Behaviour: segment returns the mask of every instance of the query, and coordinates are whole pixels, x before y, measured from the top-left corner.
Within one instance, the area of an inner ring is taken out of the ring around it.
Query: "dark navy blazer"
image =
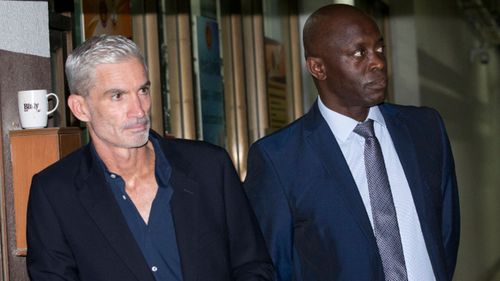
[[[28,254],[27,265],[31,280],[132,281],[154,281],[154,277],[132,235],[118,205],[106,183],[103,173],[91,156],[90,147],[87,145],[34,176],[30,192],[27,223]],[[184,281],[205,280],[271,280],[274,273],[265,244],[229,156],[223,149],[203,142],[176,139],[161,141],[161,146],[172,167],[170,184],[174,190],[171,200],[171,206]]]
[[[308,113],[287,127],[251,145],[248,161],[248,173],[245,182],[245,189],[259,221],[278,274],[278,280],[327,281],[338,280],[383,280],[384,276],[379,254],[369,219],[352,175],[335,138],[315,103]],[[415,204],[434,273],[438,281],[451,280],[455,268],[459,238],[459,204],[453,157],[442,119],[435,110],[427,108],[381,104],[380,108],[407,178]]]

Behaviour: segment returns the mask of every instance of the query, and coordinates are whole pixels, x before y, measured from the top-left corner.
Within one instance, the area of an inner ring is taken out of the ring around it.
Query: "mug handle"
[[[53,93],[50,93],[46,95],[47,99],[51,96],[53,96],[55,98],[56,102],[56,103],[53,109],[47,112],[47,116],[48,115],[52,113],[57,109],[59,102],[58,96],[57,95]]]

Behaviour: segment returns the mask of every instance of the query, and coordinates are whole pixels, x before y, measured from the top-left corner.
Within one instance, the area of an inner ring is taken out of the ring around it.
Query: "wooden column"
[[[9,132],[11,149],[12,175],[15,223],[15,242],[16,240],[15,254],[19,256],[25,256],[27,251],[26,235],[26,223],[27,205],[31,180],[34,175],[58,160],[81,146],[81,130],[78,128],[47,128],[45,129],[17,130]]]

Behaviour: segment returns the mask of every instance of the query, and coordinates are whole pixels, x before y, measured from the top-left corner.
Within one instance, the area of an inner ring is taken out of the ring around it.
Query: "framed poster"
[[[285,51],[283,44],[275,40],[269,38],[265,38],[266,69],[267,83],[267,94],[269,126],[267,133],[270,133],[287,125],[289,121],[289,115],[288,117],[289,108],[288,108],[286,76]]]
[[[199,71],[198,80],[201,104],[201,115],[203,139],[214,144],[225,147],[226,142],[223,83],[222,81],[218,23],[212,19],[201,16],[197,18],[197,34],[198,67]]]
[[[132,18],[130,10],[131,2],[130,0],[81,0],[82,4],[84,36],[84,39],[97,35],[103,34],[114,35],[122,35],[132,39]]]

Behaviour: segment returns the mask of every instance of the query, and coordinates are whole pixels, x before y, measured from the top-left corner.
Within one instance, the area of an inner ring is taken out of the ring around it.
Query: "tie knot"
[[[364,122],[359,124],[355,127],[354,132],[363,137],[366,139],[367,138],[374,137],[373,120],[371,119],[369,119]]]

